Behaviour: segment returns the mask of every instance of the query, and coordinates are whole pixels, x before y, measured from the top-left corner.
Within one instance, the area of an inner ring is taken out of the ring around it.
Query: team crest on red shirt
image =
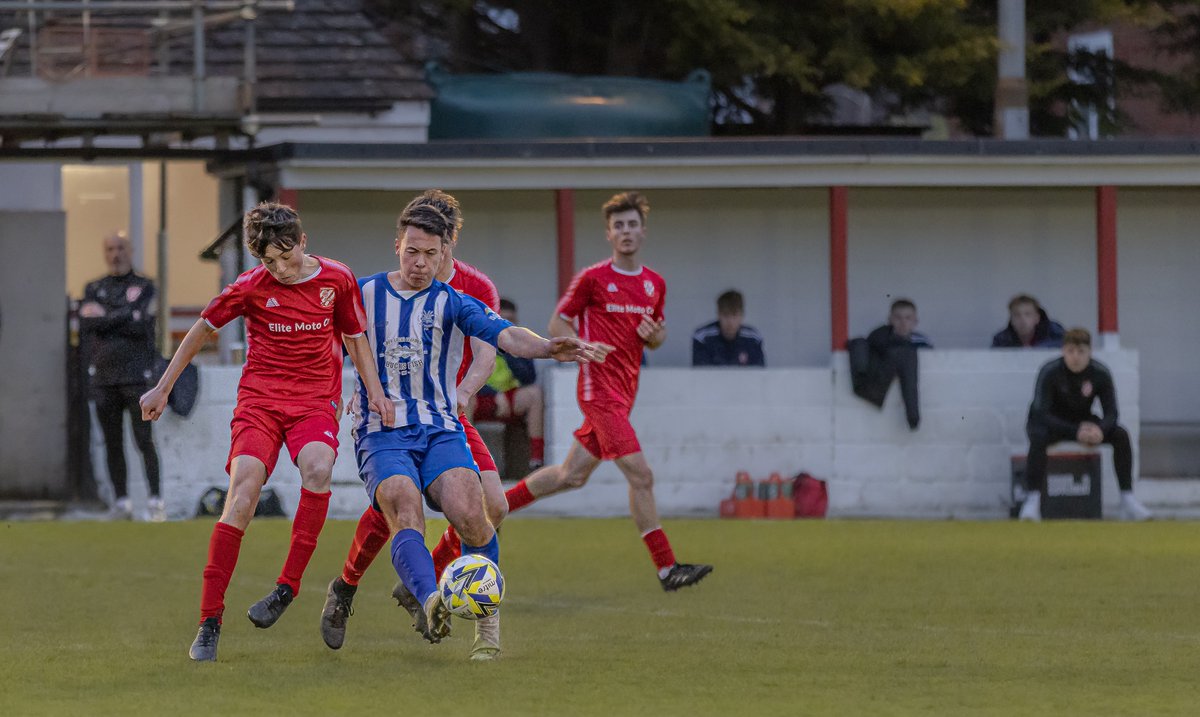
[[[330,307],[334,302],[336,293],[334,288],[330,287],[320,288],[319,298],[321,307]]]
[[[649,280],[645,280],[643,284],[645,292],[647,296],[653,296],[654,292],[654,287],[653,283]]]

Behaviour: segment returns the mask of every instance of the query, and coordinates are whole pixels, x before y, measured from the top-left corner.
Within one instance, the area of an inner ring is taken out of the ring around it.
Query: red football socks
[[[642,536],[655,564],[658,569],[668,568],[674,565],[676,561],[669,541],[661,528],[655,528]]]
[[[435,576],[439,579],[448,564],[461,555],[461,542],[455,530],[451,524],[445,531],[432,553],[434,564]]]
[[[545,442],[544,437],[530,437],[530,459],[539,463],[544,463],[544,456]]]
[[[210,617],[221,619],[224,608],[224,596],[237,561],[244,532],[236,527],[219,522],[214,527],[210,540],[208,558],[203,574],[200,622]]]
[[[343,569],[342,580],[349,585],[357,585],[367,569],[389,540],[391,532],[384,514],[368,505],[358,523],[352,545]]]
[[[286,584],[290,586],[295,596],[299,594],[302,575],[315,549],[318,537],[326,520],[331,492],[317,493],[301,488],[301,495],[293,522],[289,551],[277,584]]]
[[[530,492],[526,485],[526,481],[523,479],[507,491],[505,495],[508,505],[509,512],[515,512],[535,501],[536,497]]]

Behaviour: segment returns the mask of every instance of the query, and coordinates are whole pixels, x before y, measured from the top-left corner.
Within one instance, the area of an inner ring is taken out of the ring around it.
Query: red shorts
[[[475,397],[475,403],[474,416],[475,420],[509,422],[521,418],[512,414],[512,408],[515,404],[514,397],[517,389],[511,389],[504,392],[509,406],[509,415],[504,417],[498,417],[498,407],[495,394],[482,395],[478,393]]]
[[[641,451],[640,443],[629,420],[630,407],[610,402],[580,401],[580,407],[584,415],[584,424],[574,432],[574,436],[589,453],[602,460],[612,460]]]
[[[481,472],[488,471],[497,472],[497,467],[486,445],[477,430],[469,421],[464,414],[460,414],[459,419],[463,426],[471,454]]]
[[[268,476],[273,472],[282,445],[286,443],[292,462],[296,462],[299,452],[307,443],[318,442],[331,446],[336,456],[339,443],[337,438],[338,428],[334,406],[327,404],[277,404],[249,403],[235,407],[231,424],[231,445],[226,467],[228,474],[234,457],[241,455],[257,458],[265,465]]]

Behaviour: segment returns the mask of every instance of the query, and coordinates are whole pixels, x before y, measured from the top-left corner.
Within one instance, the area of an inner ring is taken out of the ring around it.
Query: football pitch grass
[[[516,519],[502,530],[502,566],[509,586],[502,613],[504,656],[494,663],[468,663],[472,625],[456,619],[453,637],[437,646],[422,642],[389,596],[395,576],[385,553],[362,581],[343,650],[331,651],[320,641],[318,622],[327,583],[339,570],[354,529],[352,522],[328,522],[300,595],[274,628],[258,631],[244,616],[246,608],[270,589],[285,554],[289,522],[259,519],[249,529],[232,583],[217,664],[192,664],[185,653],[195,633],[200,577],[212,523],[3,523],[0,541],[0,714],[196,714],[619,715],[1196,714],[1200,706],[1200,619],[1197,527],[1193,524],[823,521],[801,522],[667,521],[665,525],[681,560],[714,562],[716,569],[701,585],[669,595],[660,589],[630,520]],[[431,541],[444,523],[430,522]]]

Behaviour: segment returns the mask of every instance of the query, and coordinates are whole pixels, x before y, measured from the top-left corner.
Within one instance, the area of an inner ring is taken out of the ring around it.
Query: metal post
[[[159,162],[159,229],[157,237],[158,254],[157,259],[157,276],[158,346],[161,353],[167,354],[172,350],[170,330],[170,305],[167,297],[169,285],[168,278],[168,234],[167,230],[168,194],[168,179],[167,164],[165,160]]]
[[[1014,140],[1029,139],[1029,118],[1025,52],[1025,0],[998,0],[998,27],[1000,51],[998,59],[998,83],[995,95],[994,134],[1000,138]]]
[[[1110,185],[1096,187],[1097,269],[1099,347],[1105,349],[1119,349],[1118,329],[1117,265],[1117,187]]]
[[[555,192],[556,207],[558,291],[559,298],[565,294],[574,275],[575,249],[574,218],[574,191],[570,189],[560,189]]]
[[[143,190],[143,168],[140,160],[128,164],[129,216],[128,234],[132,247],[133,258],[132,265],[137,271],[145,273],[144,195]]]
[[[248,114],[256,113],[256,22],[257,14],[256,10],[257,0],[246,0],[241,12],[241,16],[244,24],[244,57],[243,80],[244,84],[243,113]]]
[[[28,0],[30,7],[28,11],[28,27],[30,48],[29,50],[30,76],[35,78],[38,74],[38,58],[37,25],[36,9],[33,6],[34,0]]]
[[[831,350],[835,352],[846,350],[848,334],[848,191],[846,186],[834,186],[829,188],[830,244],[830,295],[831,317]]]
[[[169,63],[170,50],[169,41],[169,35],[167,29],[169,21],[169,15],[166,10],[162,10],[159,14],[157,23],[158,25],[158,30],[156,34],[157,40],[157,53],[158,71],[161,76],[167,76],[170,74]]]
[[[193,88],[194,92],[193,103],[193,110],[197,113],[203,113],[206,109],[205,86],[205,46],[204,9],[203,0],[193,0],[192,10],[194,59],[193,64]]]

